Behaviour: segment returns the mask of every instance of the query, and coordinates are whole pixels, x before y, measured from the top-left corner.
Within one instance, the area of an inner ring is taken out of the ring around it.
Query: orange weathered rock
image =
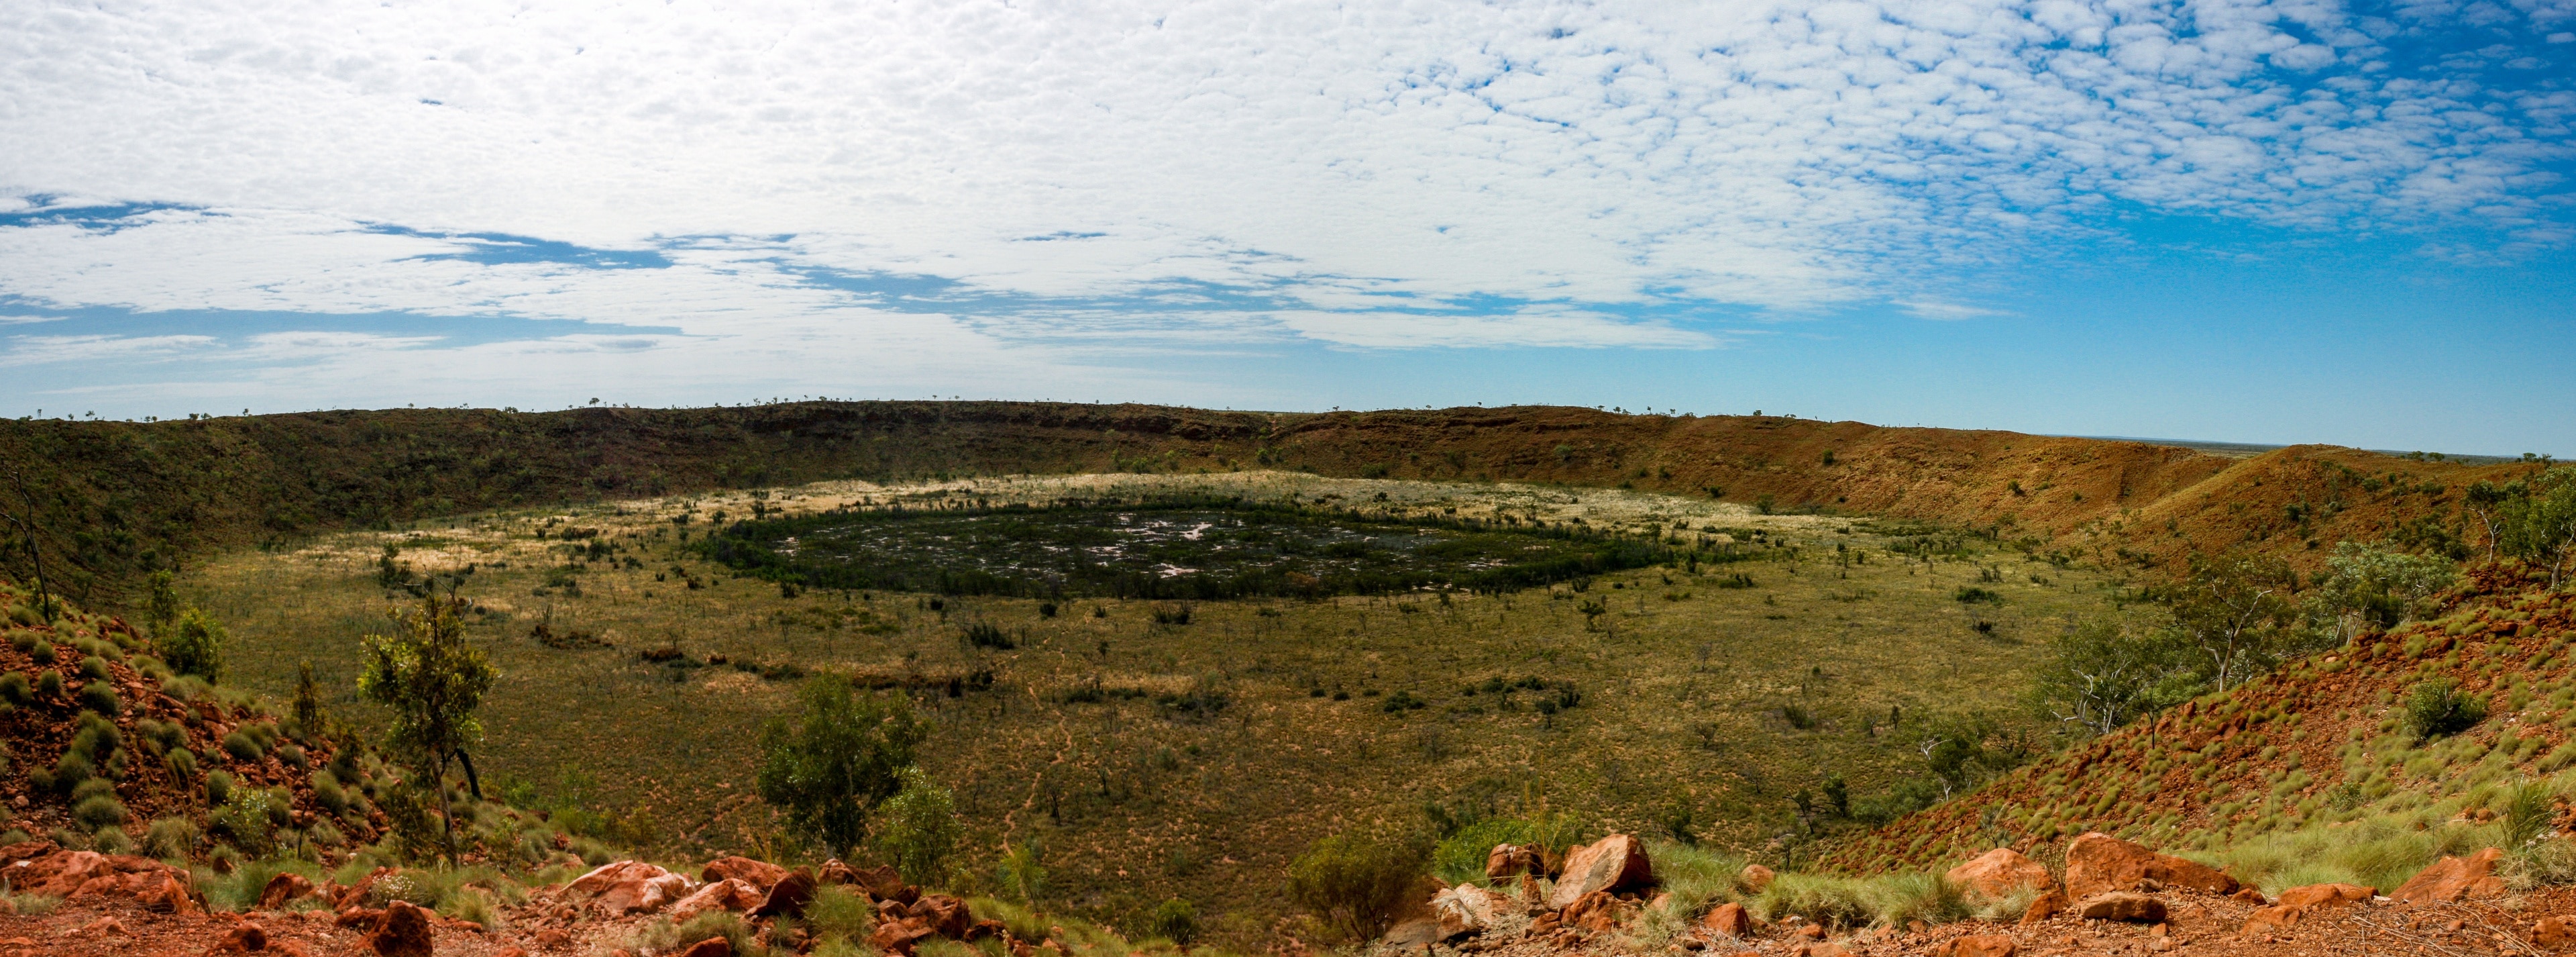
[[[2390,894],[2391,898],[2410,903],[2455,903],[2465,899],[2501,896],[2507,891],[2502,881],[2492,873],[2503,853],[2497,848],[2486,848],[2466,858],[2446,857],[2427,867]]]
[[[315,893],[316,887],[308,878],[290,872],[277,874],[262,889],[258,903],[259,909],[272,910],[280,909],[286,904]]]
[[[1486,877],[1497,880],[1527,873],[1538,873],[1544,870],[1544,853],[1535,845],[1518,845],[1502,843],[1494,846],[1489,852],[1485,867]]]
[[[602,865],[567,885],[567,892],[590,896],[594,907],[611,916],[657,912],[684,897],[688,891],[687,878],[650,864],[629,860]]]
[[[2077,912],[2083,919],[2139,923],[2162,923],[2167,917],[2167,908],[2163,901],[2144,894],[2122,891],[2112,891],[2091,896],[2076,904]]]
[[[2062,891],[2051,890],[2044,893],[2030,903],[2020,919],[2020,924],[2025,926],[2040,923],[2067,909],[2072,904]]]
[[[2011,936],[1998,934],[1964,936],[1945,941],[1933,950],[1933,957],[2013,957],[2018,951],[2018,944]]]
[[[1750,892],[1758,893],[1767,888],[1777,876],[1773,870],[1760,864],[1749,864],[1739,872],[1737,883]]]
[[[741,880],[765,893],[791,872],[787,867],[736,855],[728,855],[709,862],[702,870],[699,880],[711,884],[727,880]]]
[[[381,957],[433,957],[433,927],[438,920],[434,913],[398,899],[387,906],[384,921],[366,937],[367,946]]]
[[[1999,898],[2025,888],[2045,890],[2055,886],[2055,880],[2045,866],[2010,848],[1997,848],[1951,869],[1945,876],[1948,881],[1989,898]]]
[[[769,888],[767,896],[750,912],[755,916],[769,916],[780,915],[801,916],[816,892],[816,881],[809,872],[798,870],[785,875]]]
[[[1493,925],[1498,915],[1500,899],[1484,889],[1469,883],[1464,883],[1445,889],[1433,897],[1431,904],[1445,939],[1481,933]]]
[[[2095,832],[2080,836],[2068,847],[2065,888],[2070,897],[2085,899],[2111,891],[2137,891],[2143,881],[2153,881],[2165,888],[2180,888],[2215,894],[2232,894],[2242,886],[2234,878],[2208,866],[2177,857],[2158,854],[2136,844]]]
[[[760,890],[746,881],[736,878],[726,878],[706,885],[671,906],[670,915],[674,921],[683,921],[702,913],[717,910],[741,912],[748,911],[760,904],[764,896]]]
[[[1653,882],[1651,865],[1640,841],[1630,835],[1614,834],[1589,845],[1575,849],[1567,857],[1564,869],[1547,901],[1550,908],[1562,910],[1588,894],[1647,886]]]
[[[1710,911],[1701,921],[1701,926],[1710,933],[1742,939],[1751,936],[1753,928],[1750,914],[1740,903],[1728,902]]]
[[[732,957],[733,951],[730,941],[723,937],[713,937],[695,943],[681,953],[678,957]]]

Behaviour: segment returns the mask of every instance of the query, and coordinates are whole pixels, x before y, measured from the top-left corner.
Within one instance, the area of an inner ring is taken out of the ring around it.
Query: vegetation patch
[[[1723,561],[1732,556],[1568,527],[1385,515],[1257,503],[1235,498],[1190,498],[1117,503],[1074,502],[1042,507],[1015,506],[957,511],[845,510],[736,523],[697,546],[704,555],[740,571],[803,587],[1054,598],[1070,596],[1178,600],[1392,593],[1438,587],[1497,593],[1660,564]],[[1187,624],[1186,608],[1162,614],[1164,623]]]

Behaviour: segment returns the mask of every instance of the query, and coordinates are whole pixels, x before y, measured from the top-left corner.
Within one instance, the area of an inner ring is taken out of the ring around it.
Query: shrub
[[[1877,910],[1867,882],[1853,879],[1792,872],[1779,874],[1767,888],[1751,902],[1748,908],[1765,921],[1776,921],[1785,916],[1795,915],[1828,928],[1845,929],[1865,925],[1875,918]]]
[[[224,647],[229,641],[228,634],[222,625],[200,610],[192,608],[181,615],[177,625],[165,636],[155,636],[156,654],[177,674],[199,677],[210,683],[220,681],[224,670]]]
[[[1035,839],[1029,839],[1006,848],[996,867],[996,882],[1002,893],[1024,903],[1034,902],[1046,892],[1047,871],[1042,862],[1042,848]]]
[[[1150,923],[1150,933],[1184,947],[1193,942],[1199,934],[1196,910],[1192,903],[1184,899],[1174,898],[1162,902],[1153,912]]]
[[[245,856],[255,859],[267,857],[273,850],[273,797],[269,792],[247,787],[230,788],[229,798],[209,814],[209,831],[224,837]]]
[[[2449,678],[2418,683],[2407,697],[2405,725],[2419,743],[2465,731],[2483,721],[2487,712],[2485,703],[2459,690]]]
[[[229,802],[232,790],[233,778],[228,772],[217,770],[208,775],[206,782],[207,797],[210,806],[221,806]]]
[[[201,834],[194,823],[184,817],[165,817],[151,822],[146,831],[142,847],[147,855],[167,860],[186,859],[193,851]]]
[[[886,852],[906,880],[916,884],[933,885],[945,883],[946,863],[963,836],[963,829],[954,811],[953,796],[916,767],[907,767],[901,772],[902,790],[882,804],[883,820],[876,842]]]
[[[814,898],[806,906],[805,919],[817,938],[859,941],[867,939],[876,916],[873,905],[863,896],[844,887],[828,885],[817,888]],[[981,915],[984,909],[979,907],[976,912]]]
[[[35,693],[25,674],[12,671],[5,674],[0,674],[0,701],[13,706],[22,706],[30,704],[35,700]]]
[[[97,794],[82,800],[73,807],[72,818],[86,828],[95,831],[109,826],[122,824],[128,817],[127,809],[111,794]]]
[[[50,642],[39,639],[31,644],[27,650],[34,662],[40,666],[50,666],[57,660],[57,652],[54,645]]]
[[[109,682],[93,680],[83,684],[79,693],[79,700],[83,709],[113,718],[121,713],[121,701]]]
[[[1971,586],[1963,586],[1953,593],[1954,600],[1963,603],[1979,603],[2000,604],[2004,600],[2001,594],[1987,589]]]
[[[1408,892],[1426,860],[1423,848],[1416,842],[1342,832],[1319,840],[1290,864],[1287,890],[1290,899],[1356,942],[1381,935],[1408,902]]]
[[[881,699],[860,693],[845,677],[824,674],[809,680],[800,691],[800,720],[792,725],[785,717],[771,719],[760,740],[763,757],[756,786],[763,800],[786,811],[791,825],[822,843],[831,853],[844,854],[860,843],[874,807],[904,789],[902,771],[913,763],[914,750],[928,735],[928,725],[915,716],[907,698]]]
[[[85,656],[78,669],[80,674],[84,679],[92,681],[105,681],[111,677],[106,660],[96,654]]]
[[[245,761],[255,761],[264,756],[264,751],[257,738],[240,729],[226,734],[222,741],[223,749],[236,760]]]
[[[1575,843],[1581,835],[1571,815],[1560,814],[1533,819],[1509,818],[1490,818],[1467,824],[1439,841],[1430,853],[1428,871],[1446,885],[1485,881],[1484,865],[1492,848],[1500,844],[1536,844],[1551,848],[1561,848]]]
[[[103,854],[118,855],[130,853],[134,847],[132,839],[118,826],[112,824],[100,827],[90,837],[91,849]]]
[[[60,673],[50,670],[41,671],[36,684],[36,690],[39,695],[46,698],[56,698],[63,694],[64,682]]]
[[[195,779],[197,761],[195,753],[185,748],[174,748],[167,752],[163,759],[165,767],[182,782],[189,782]]]

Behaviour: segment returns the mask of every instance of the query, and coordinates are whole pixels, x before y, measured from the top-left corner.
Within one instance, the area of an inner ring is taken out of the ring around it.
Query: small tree
[[[885,851],[908,882],[925,885],[945,885],[948,874],[946,865],[963,836],[963,829],[955,813],[953,795],[915,766],[901,770],[902,790],[883,803],[876,845]]]
[[[1370,940],[1384,933],[1405,904],[1414,880],[1421,874],[1426,855],[1420,841],[1390,839],[1345,832],[1320,839],[1289,865],[1289,898],[1353,940]]]
[[[2287,598],[2293,574],[2282,559],[2245,552],[2238,552],[2214,558],[2195,556],[2171,607],[2180,632],[2207,659],[2216,690],[2223,692],[2242,679],[2268,665],[2282,638],[2282,627],[2293,609]]]
[[[158,637],[170,628],[178,618],[181,608],[174,586],[174,574],[167,569],[153,572],[147,580],[147,591],[144,611],[154,636]]]
[[[319,740],[323,733],[324,714],[320,686],[311,662],[307,660],[299,664],[297,685],[292,708],[292,718],[299,734],[309,740]]]
[[[2428,599],[2458,579],[2457,564],[2439,555],[2411,555],[2348,541],[2339,544],[2334,555],[2327,560],[2330,573],[2303,602],[2313,627],[2330,634],[2338,647],[2368,628],[2391,628],[2425,614]]]
[[[2576,559],[2576,466],[2552,467],[2508,488],[2519,494],[2511,494],[2498,505],[2495,533],[2504,554],[2546,567],[2552,589],[2559,585],[2571,559]]]
[[[847,854],[864,839],[871,810],[903,789],[902,771],[913,764],[915,750],[928,733],[928,725],[915,716],[907,699],[883,700],[859,693],[845,677],[825,674],[809,680],[800,691],[801,707],[797,722],[774,717],[764,729],[760,745],[763,757],[756,785],[762,799],[786,812],[792,826],[824,844],[832,853]]]
[[[465,642],[460,616],[465,603],[452,595],[445,597],[426,595],[417,611],[388,613],[395,626],[391,635],[366,635],[362,640],[362,670],[358,682],[362,695],[393,710],[386,744],[428,779],[422,785],[436,796],[442,817],[441,834],[448,857],[456,855],[453,827],[442,783],[451,762],[461,763],[474,796],[480,800],[479,780],[466,750],[481,738],[481,726],[473,713],[497,676],[485,655]]]
[[[2107,734],[2140,716],[2188,697],[2198,684],[2189,670],[2189,650],[2171,630],[2135,631],[2108,620],[2080,623],[2053,640],[2032,687],[2041,710],[2062,723],[2073,725],[2093,735]]]
[[[1032,838],[1006,848],[996,868],[997,883],[1003,894],[1024,903],[1034,903],[1046,892],[1047,873],[1042,860],[1042,847],[1036,839]]]
[[[225,627],[200,610],[192,608],[178,616],[175,626],[154,636],[154,644],[159,657],[177,673],[197,676],[209,682],[221,681],[224,665],[224,649],[229,640]]]

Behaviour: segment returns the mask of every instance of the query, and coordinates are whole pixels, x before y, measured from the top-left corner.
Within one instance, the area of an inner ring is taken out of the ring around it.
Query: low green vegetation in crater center
[[[806,587],[1050,598],[1210,599],[1393,593],[1433,587],[1497,593],[1655,565],[1721,563],[1746,557],[1731,545],[1685,546],[1599,533],[1577,526],[1315,509],[1229,498],[1169,498],[1122,502],[1079,502],[952,511],[848,510],[736,523],[698,545],[699,552],[738,571]]]

